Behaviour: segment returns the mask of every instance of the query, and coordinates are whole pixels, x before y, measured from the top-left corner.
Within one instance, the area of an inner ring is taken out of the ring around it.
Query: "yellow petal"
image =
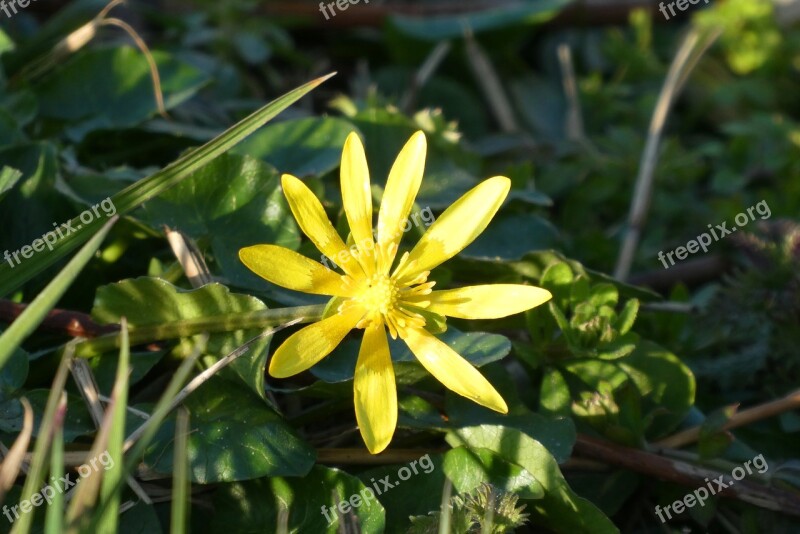
[[[409,140],[399,154],[392,167],[387,181],[380,207],[377,226],[378,234],[378,242],[383,250],[389,250],[391,244],[399,244],[403,234],[403,228],[409,215],[420,186],[424,172],[427,145],[424,132],[418,131]],[[387,270],[391,266],[393,255],[387,259],[385,266]]]
[[[359,354],[354,379],[354,401],[357,420],[362,437],[371,454],[376,454],[384,450],[390,442],[396,427],[398,415],[397,396],[394,371],[384,326],[379,321],[366,328]]]
[[[423,295],[414,298],[431,302],[425,310],[441,315],[458,318],[469,319],[496,319],[519,313],[540,305],[552,298],[551,293],[545,289],[533,286],[510,284],[494,284],[490,285],[470,286],[451,290],[435,291],[428,295]]]
[[[347,297],[352,296],[353,290],[351,286],[346,286],[343,282],[343,276],[296,252],[276,245],[262,244],[239,249],[239,257],[243,264],[256,274],[270,282],[286,288],[307,293]]]
[[[484,230],[501,206],[509,191],[511,183],[507,177],[497,176],[484,181],[466,193],[445,211],[430,227],[400,266],[394,275],[400,279],[413,278],[416,274],[430,270],[457,254],[467,246]]]
[[[358,276],[363,274],[361,270],[328,218],[321,203],[309,188],[301,180],[291,175],[285,173],[282,177],[282,187],[292,212],[300,227],[305,234],[324,255],[341,267],[348,274],[352,276]]]
[[[348,136],[344,146],[341,165],[341,186],[344,209],[354,241],[362,255],[370,258],[374,242],[372,231],[372,200],[370,188],[369,172],[364,149],[358,134],[354,132]],[[362,266],[371,265],[372,261],[362,261]]]
[[[447,345],[423,329],[408,328],[404,340],[421,364],[436,378],[449,389],[483,406],[501,413],[507,413],[508,409],[504,400],[489,382],[483,377],[479,371]]]
[[[308,369],[325,357],[338,345],[364,315],[364,309],[353,306],[328,318],[305,327],[291,335],[277,350],[273,356],[269,366],[269,374],[277,378],[285,378],[299,373]]]

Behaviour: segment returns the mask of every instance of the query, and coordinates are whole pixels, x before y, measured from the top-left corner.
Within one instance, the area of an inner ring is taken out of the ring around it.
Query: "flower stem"
[[[131,346],[157,341],[191,336],[203,333],[233,332],[238,330],[263,329],[300,318],[302,323],[314,322],[322,317],[326,305],[312,305],[296,307],[260,310],[252,312],[186,319],[167,323],[138,326],[129,326],[129,337]],[[91,357],[119,348],[120,336],[118,331],[81,342],[76,347],[76,355],[80,357]]]

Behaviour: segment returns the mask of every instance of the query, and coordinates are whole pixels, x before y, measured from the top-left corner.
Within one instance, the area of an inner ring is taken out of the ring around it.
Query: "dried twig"
[[[690,72],[703,54],[719,36],[718,31],[704,37],[701,29],[693,28],[685,37],[671,65],[665,80],[650,123],[647,139],[641,160],[628,219],[627,228],[614,273],[615,279],[624,280],[628,277],[643,226],[645,222],[651,199],[655,171],[658,160],[658,152],[667,118],[671,107],[686,81]]]
[[[705,486],[712,480],[722,477],[724,482],[729,487],[717,490],[716,495],[749,503],[762,508],[800,517],[800,496],[786,490],[764,486],[747,480],[732,480],[729,474],[715,471],[678,460],[663,457],[656,454],[618,445],[579,433],[573,451],[582,456],[600,460],[610,464],[691,488],[697,488]]]
[[[571,52],[569,45],[563,43],[558,46],[557,51],[562,78],[562,82],[564,93],[568,106],[568,110],[565,119],[565,131],[568,139],[575,142],[585,142],[586,139],[576,79]]]
[[[800,408],[800,389],[780,399],[762,404],[739,412],[733,415],[725,424],[721,426],[720,431],[729,430]],[[656,447],[673,448],[679,448],[695,442],[699,439],[702,427],[696,426],[681,431],[655,443]]]
[[[11,448],[4,456],[3,462],[0,466],[0,503],[2,503],[7,492],[13,485],[20,471],[26,472],[25,452],[28,447],[32,433],[34,420],[33,411],[28,400],[24,397],[19,400],[24,410],[23,425],[22,429]]]
[[[505,132],[518,132],[520,128],[516,120],[513,108],[504,90],[499,77],[488,55],[480,46],[475,39],[471,30],[467,29],[465,33],[465,44],[468,57],[468,63],[478,84],[483,92],[501,129]]]
[[[75,311],[59,309],[52,309],[43,319],[37,329],[43,331],[68,335],[74,337],[94,338],[98,336],[115,332],[119,330],[119,325],[101,325],[97,323],[87,314]],[[0,299],[0,322],[9,324],[15,321],[29,305],[16,303],[8,300]]]

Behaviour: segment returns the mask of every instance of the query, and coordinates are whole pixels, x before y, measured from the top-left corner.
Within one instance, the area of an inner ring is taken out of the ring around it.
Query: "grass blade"
[[[156,404],[150,417],[138,431],[133,433],[137,435],[135,442],[129,438],[123,446],[123,450],[126,454],[124,473],[133,473],[143,456],[146,448],[155,436],[159,428],[173,408],[172,403],[195,365],[199,356],[199,351],[195,350],[191,355],[184,360],[174,374],[164,393]],[[98,514],[104,514],[107,502],[101,501],[97,510]],[[114,487],[114,491],[121,491],[122,480],[118,480]],[[100,531],[95,528],[90,528],[86,531]],[[96,527],[96,521],[93,522],[92,527]]]
[[[129,363],[130,355],[127,322],[123,317],[121,323],[121,345],[115,383],[111,397],[111,401],[114,407],[110,423],[111,429],[107,450],[110,458],[114,460],[113,464],[105,473],[101,488],[100,499],[107,502],[107,506],[100,519],[99,532],[114,534],[117,530],[118,515],[122,489],[120,482],[126,475],[122,461],[123,455],[122,451],[125,435],[126,406],[128,401],[129,371]]]
[[[171,512],[171,534],[184,534],[187,530],[188,507],[190,484],[188,474],[188,468],[189,462],[187,444],[188,444],[189,414],[186,409],[180,409],[177,415],[175,438],[173,482]]]
[[[66,413],[66,395],[62,394],[61,402],[60,402],[54,427],[54,436],[51,448],[50,471],[51,477],[55,477],[55,480],[60,480],[64,473],[64,439],[63,435],[64,417]],[[53,492],[53,496],[46,509],[45,524],[45,534],[61,534],[63,531],[63,516],[64,496],[56,487]]]
[[[59,366],[54,379],[39,429],[31,461],[31,465],[21,495],[20,503],[26,500],[30,501],[31,497],[38,492],[44,477],[45,463],[48,457],[49,448],[54,432],[56,413],[61,403],[67,377],[69,372],[70,362],[74,353],[74,343],[70,342],[66,346]],[[35,507],[28,513],[22,513],[13,526],[10,534],[27,534],[31,528],[35,511]]]
[[[0,369],[4,366],[7,361],[28,335],[36,329],[46,315],[55,305],[83,268],[94,255],[117,218],[116,216],[106,222],[102,228],[70,261],[63,269],[31,303],[0,337]]]

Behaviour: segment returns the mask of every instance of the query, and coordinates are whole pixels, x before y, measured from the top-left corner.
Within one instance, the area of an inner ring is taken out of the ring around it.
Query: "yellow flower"
[[[408,346],[419,362],[447,388],[497,412],[508,413],[506,402],[477,369],[427,330],[425,317],[479,319],[500,318],[536,307],[552,297],[547,290],[531,286],[504,284],[474,286],[433,292],[434,282],[427,282],[430,270],[459,253],[483,231],[502,204],[510,189],[510,179],[499,176],[485,180],[460,198],[435,221],[412,250],[403,254],[396,266],[392,269],[403,231],[422,180],[426,153],[426,140],[423,132],[416,132],[401,151],[390,172],[378,215],[377,239],[373,239],[373,211],[367,162],[359,136],[353,132],[346,140],[341,161],[341,186],[344,208],[354,245],[347,247],[330,222],[319,200],[297,177],[282,175],[282,189],[301,229],[322,253],[342,266],[342,275],[296,252],[272,244],[257,245],[241,249],[238,256],[249,269],[270,282],[296,291],[332,296],[336,305],[335,313],[294,333],[277,349],[269,364],[270,375],[283,379],[308,369],[332,352],[353,328],[365,329],[354,376],[354,405],[360,432],[370,452],[376,454],[389,445],[396,426],[398,414],[395,379],[385,326],[394,340],[399,336]]]

